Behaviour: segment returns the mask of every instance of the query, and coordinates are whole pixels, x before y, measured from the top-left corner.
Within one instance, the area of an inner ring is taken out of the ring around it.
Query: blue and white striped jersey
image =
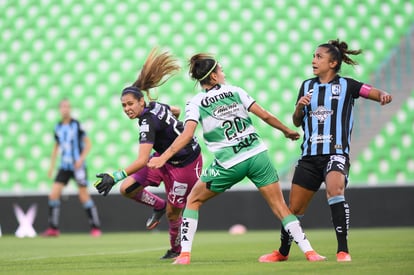
[[[302,152],[302,156],[310,156],[336,154],[349,155],[350,149],[351,135],[354,117],[353,112],[354,100],[359,97],[359,92],[364,84],[353,79],[339,76],[337,76],[331,82],[322,84],[317,77],[306,80],[302,83],[297,100],[308,93],[312,95],[310,105],[304,107],[304,117],[302,123],[302,128],[304,132],[303,142],[301,146]]]

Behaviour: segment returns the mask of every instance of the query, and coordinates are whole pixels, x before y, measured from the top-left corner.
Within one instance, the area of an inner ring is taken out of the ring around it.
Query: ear
[[[339,61],[333,60],[329,62],[329,65],[331,69],[333,69],[337,66],[338,62]]]
[[[139,102],[141,106],[145,106],[145,101],[144,97],[141,97],[139,100]]]
[[[217,82],[218,74],[217,73],[213,71],[210,75],[210,78],[211,82],[215,82],[213,83]]]

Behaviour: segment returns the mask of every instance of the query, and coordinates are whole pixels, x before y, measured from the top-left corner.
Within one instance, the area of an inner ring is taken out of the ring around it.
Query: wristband
[[[124,179],[128,176],[124,169],[120,170],[118,170],[113,172],[112,174],[115,182],[118,182]]]
[[[363,84],[359,92],[359,94],[361,97],[368,98],[369,92],[371,91],[372,87],[372,86],[367,84]]]

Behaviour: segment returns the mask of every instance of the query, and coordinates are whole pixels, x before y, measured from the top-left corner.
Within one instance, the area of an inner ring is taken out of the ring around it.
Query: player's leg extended
[[[174,264],[190,264],[190,255],[195,234],[197,230],[198,222],[198,218],[199,210],[203,203],[219,194],[215,192],[209,190],[206,183],[199,180],[196,184],[187,198],[186,208],[184,209],[181,227],[181,253],[179,257],[175,260]]]
[[[297,216],[299,220],[304,215],[307,208],[309,204],[315,193],[315,192],[304,188],[296,184],[292,184],[291,189],[289,195],[289,208],[293,214]],[[292,237],[286,231],[282,225],[281,230],[281,243],[279,251],[283,256],[287,257],[290,251],[292,241]]]
[[[268,203],[271,208],[273,212],[281,221],[284,229],[293,239],[297,243],[299,247],[304,253],[308,261],[322,261],[326,259],[325,257],[321,256],[314,251],[301,226],[299,221],[296,216],[292,214],[287,206],[284,202],[282,193],[281,195],[275,195],[281,192],[280,187],[275,183],[260,188],[260,191]],[[273,253],[264,255],[259,258],[259,262],[271,262],[282,261],[287,260],[287,256],[281,255],[279,251],[274,251]],[[279,189],[279,192],[276,190]]]
[[[154,229],[160,222],[161,217],[165,214],[166,208],[166,201],[158,196],[147,190],[144,188],[150,185],[157,186],[161,183],[161,178],[157,175],[152,174],[159,174],[155,169],[151,169],[155,171],[150,171],[145,167],[136,173],[126,178],[122,184],[120,188],[121,194],[125,197],[133,200],[139,203],[149,206],[153,208],[153,212],[150,218],[147,219],[146,225],[147,229]]]

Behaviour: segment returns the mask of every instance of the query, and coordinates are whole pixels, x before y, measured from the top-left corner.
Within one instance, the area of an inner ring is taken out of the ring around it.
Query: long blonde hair
[[[149,100],[153,100],[150,95],[149,90],[153,88],[158,87],[162,85],[172,76],[177,73],[180,69],[176,59],[167,51],[160,53],[158,48],[156,47],[151,50],[136,80],[132,86],[137,88],[141,91],[145,91]]]

